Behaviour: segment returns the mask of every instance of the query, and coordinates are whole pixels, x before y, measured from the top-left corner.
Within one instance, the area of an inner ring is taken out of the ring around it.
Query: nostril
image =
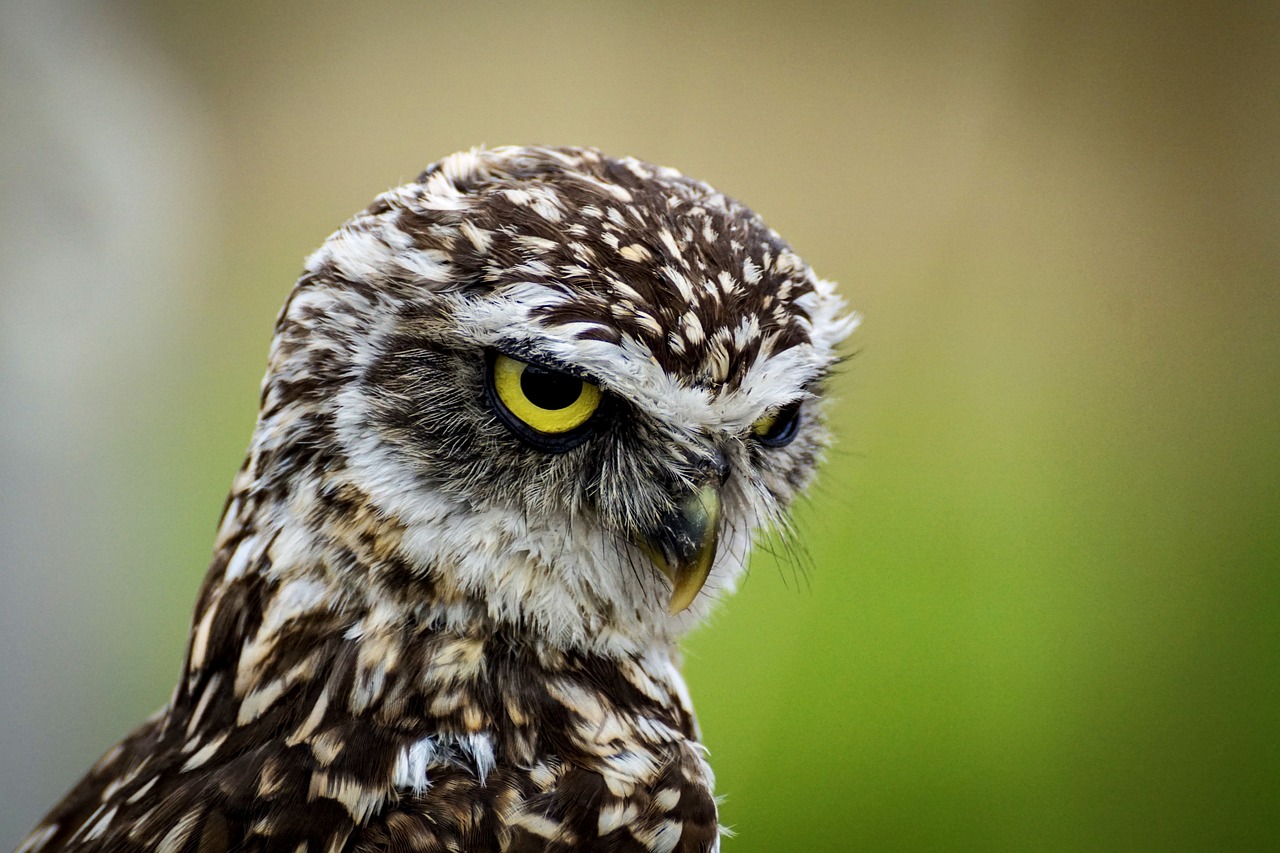
[[[676,490],[695,489],[707,484],[723,485],[727,479],[730,471],[728,457],[724,449],[705,444],[695,450],[691,450],[685,458],[684,474],[677,483],[672,484]]]

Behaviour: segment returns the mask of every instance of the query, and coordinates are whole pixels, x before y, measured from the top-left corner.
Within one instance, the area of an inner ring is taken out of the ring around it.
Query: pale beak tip
[[[716,552],[720,502],[715,486],[708,485],[685,497],[679,506],[679,512],[673,514],[671,529],[663,529],[662,534],[643,543],[659,569],[671,581],[672,589],[667,608],[668,614],[674,616],[690,608],[708,579]]]

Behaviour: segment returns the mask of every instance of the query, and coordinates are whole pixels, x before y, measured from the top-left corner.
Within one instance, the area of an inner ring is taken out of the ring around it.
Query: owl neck
[[[253,476],[251,459],[236,477],[219,527],[214,557],[199,596],[193,621],[187,664],[187,679],[218,670],[229,674],[242,694],[272,680],[259,671],[268,663],[275,669],[284,658],[309,671],[323,662],[303,660],[307,650],[339,637],[359,659],[390,659],[394,664],[408,638],[430,634],[486,641],[521,649],[539,660],[588,659],[661,671],[671,696],[682,696],[674,633],[666,623],[656,630],[611,621],[615,609],[602,605],[596,613],[575,613],[582,622],[569,630],[546,630],[546,625],[488,602],[456,581],[453,572],[423,562],[413,541],[436,541],[431,530],[415,529],[378,511],[357,488],[339,476],[318,472],[312,477],[291,477],[281,482],[314,484],[309,491],[274,489],[266,479]],[[656,619],[669,618],[659,609]]]
[[[711,776],[672,645],[656,641],[635,653],[606,655],[553,644],[546,637],[489,619],[466,599],[452,600],[431,577],[404,562],[394,530],[358,509],[348,505],[336,530],[328,530],[314,513],[306,516],[314,525],[300,529],[298,517],[265,494],[237,489],[231,497],[211,570],[199,598],[184,677],[159,725],[159,740],[189,754],[182,769],[207,761],[251,791],[283,778],[281,789],[307,807],[321,799],[339,802],[357,824],[413,791],[462,790],[476,801],[524,784],[544,792],[530,801],[576,825],[598,827],[600,800],[582,797],[575,781],[584,778],[622,804],[659,802],[710,850],[717,828]]]

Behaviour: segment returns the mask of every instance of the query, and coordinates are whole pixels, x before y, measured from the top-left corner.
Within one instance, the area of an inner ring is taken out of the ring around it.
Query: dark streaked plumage
[[[107,755],[27,839],[20,850],[299,851],[711,851],[719,846],[711,776],[679,669],[676,642],[742,574],[753,531],[780,520],[811,476],[825,439],[820,420],[821,387],[853,322],[834,291],[748,209],[673,171],[584,149],[505,148],[454,155],[375,201],[312,255],[278,322],[252,446],[231,492],[196,609],[183,676],[167,706]]]

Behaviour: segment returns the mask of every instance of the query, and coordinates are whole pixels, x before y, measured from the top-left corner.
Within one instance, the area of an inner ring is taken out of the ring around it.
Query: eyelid
[[[485,389],[491,407],[500,421],[514,434],[536,449],[554,453],[563,452],[581,444],[597,431],[606,399],[596,384],[571,373],[533,361],[529,361],[492,349],[486,356]],[[529,398],[524,383],[525,373],[532,366],[544,374],[572,379],[580,383],[579,394],[563,407],[548,408]]]
[[[602,388],[602,383],[594,376],[577,365],[564,363],[553,355],[544,352],[536,347],[518,342],[501,342],[486,350],[490,362],[498,356],[503,356],[525,364],[541,368],[548,371],[565,374]]]

